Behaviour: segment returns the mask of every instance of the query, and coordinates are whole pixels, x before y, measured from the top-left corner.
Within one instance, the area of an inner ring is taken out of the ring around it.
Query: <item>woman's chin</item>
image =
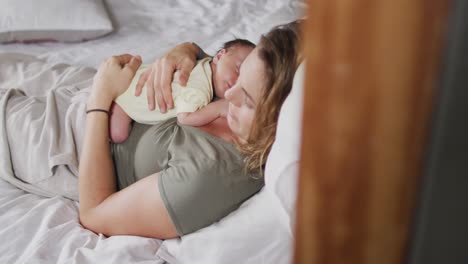
[[[230,115],[229,113],[226,117],[227,123],[229,127],[231,130],[232,131],[234,132],[235,130],[234,121]]]
[[[237,124],[236,125],[236,120],[232,118],[232,117],[229,113],[226,117],[228,126],[234,135],[239,136],[239,128]]]

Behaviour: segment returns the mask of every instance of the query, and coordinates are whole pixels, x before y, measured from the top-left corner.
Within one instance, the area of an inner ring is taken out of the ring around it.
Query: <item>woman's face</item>
[[[260,99],[260,95],[265,83],[265,71],[264,64],[258,56],[258,50],[256,47],[247,57],[241,66],[239,76],[234,86],[225,92],[225,97],[229,102],[229,108],[227,118],[228,124],[230,128],[238,137],[242,141],[247,141],[253,122],[257,104]]]

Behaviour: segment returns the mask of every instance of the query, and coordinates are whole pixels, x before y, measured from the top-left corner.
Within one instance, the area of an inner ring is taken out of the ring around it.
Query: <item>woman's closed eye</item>
[[[251,103],[248,97],[249,96],[244,96],[244,104],[248,107],[246,108],[253,109],[254,107],[252,103]]]
[[[247,92],[245,88],[241,88],[243,93],[243,104],[247,106],[250,109],[254,109],[255,107],[255,103],[252,98]]]

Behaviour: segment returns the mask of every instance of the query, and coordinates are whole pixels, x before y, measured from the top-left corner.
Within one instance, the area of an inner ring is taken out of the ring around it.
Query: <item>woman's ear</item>
[[[214,64],[217,64],[221,57],[226,53],[226,49],[223,49],[221,50],[214,56],[213,61]]]

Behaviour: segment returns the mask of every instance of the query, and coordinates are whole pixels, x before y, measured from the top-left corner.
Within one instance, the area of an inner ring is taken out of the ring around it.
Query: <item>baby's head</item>
[[[235,84],[239,75],[240,66],[251,51],[255,48],[255,44],[245,39],[235,39],[225,43],[222,48],[214,57],[212,63],[212,77],[215,96],[222,98],[224,98],[224,93]]]

